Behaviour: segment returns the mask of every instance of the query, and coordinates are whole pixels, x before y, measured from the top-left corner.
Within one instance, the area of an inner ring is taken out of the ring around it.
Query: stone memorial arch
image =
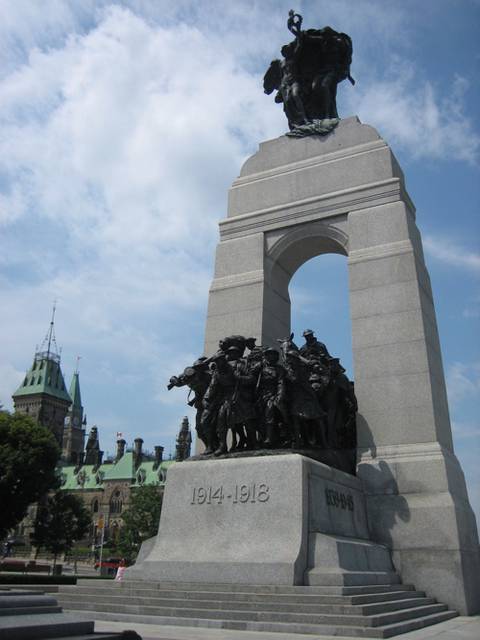
[[[475,518],[469,504],[463,472],[454,453],[440,347],[429,276],[424,261],[421,238],[415,220],[415,209],[406,191],[402,172],[390,148],[373,128],[353,117],[340,121],[338,127],[326,137],[289,138],[284,136],[261,144],[258,152],[247,160],[229,192],[228,218],[221,221],[214,276],[210,292],[204,353],[214,354],[220,338],[235,333],[256,337],[261,345],[271,345],[290,332],[290,302],[287,287],[294,272],[310,258],[325,253],[339,253],[348,257],[355,390],[359,402],[357,471],[366,492],[369,524],[374,540],[388,545],[404,582],[411,582],[465,614],[480,610],[478,537]]]

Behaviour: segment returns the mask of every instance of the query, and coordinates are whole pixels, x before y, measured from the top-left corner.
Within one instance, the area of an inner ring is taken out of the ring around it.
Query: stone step
[[[125,602],[122,606],[122,612],[138,615],[157,615],[166,617],[189,618],[205,618],[215,620],[243,620],[248,615],[249,620],[265,622],[305,623],[321,625],[322,624],[375,627],[394,623],[410,618],[424,616],[443,611],[447,609],[446,605],[440,604],[433,604],[417,606],[397,611],[368,615],[363,615],[360,611],[356,614],[328,613],[304,613],[269,611],[262,610],[256,611],[248,610],[248,612],[236,609],[205,609],[189,607],[174,607],[131,605]],[[111,613],[118,610],[118,606],[105,602],[82,602],[70,604],[68,610],[98,611]]]
[[[414,618],[414,619],[402,621],[401,623],[396,623],[377,628],[382,632],[381,638],[390,638],[405,633],[441,623],[458,616],[456,611],[447,610],[436,614]]]
[[[38,595],[38,592],[44,593],[48,585],[34,585],[33,587],[17,588],[14,587],[10,588],[6,585],[2,585],[0,588],[0,598],[3,596],[23,596]]]
[[[0,594],[0,613],[3,608],[16,608],[27,607],[31,608],[37,606],[56,606],[56,599],[51,596],[39,594],[24,594],[20,592],[5,594]]]
[[[91,634],[84,635],[86,634],[71,636],[63,636],[59,638],[56,638],[56,640],[72,640],[122,640],[123,637],[121,633],[100,633],[96,632],[93,635]]]
[[[346,596],[326,594],[290,593],[286,594],[264,593],[209,591],[192,591],[164,589],[94,588],[64,588],[58,595],[58,599],[70,595],[77,597],[116,598],[124,599],[129,598],[140,598],[145,602],[150,599],[164,598],[169,599],[181,599],[185,601],[212,600],[220,602],[226,601],[237,602],[254,602],[258,601],[282,604],[361,604],[365,604],[413,598],[424,598],[426,594],[422,591],[404,590],[392,590]]]
[[[409,631],[445,621],[458,615],[455,611],[447,611],[431,615],[418,617],[413,620],[406,621],[382,627],[373,627],[326,625],[299,624],[270,622],[262,622],[247,620],[216,620],[201,618],[181,618],[162,616],[140,615],[121,613],[102,613],[102,621],[117,621],[127,623],[133,622],[156,625],[163,625],[225,629],[249,631],[286,633],[292,636],[296,634],[331,635],[352,637],[375,638],[387,638]],[[77,615],[82,615],[79,611]]]
[[[292,604],[298,603],[313,604],[363,604],[380,602],[390,600],[425,597],[425,592],[409,591],[391,591],[369,594],[348,596],[324,594],[283,594],[235,592],[176,591],[172,590],[144,591],[121,589],[113,589],[109,591],[105,589],[85,589],[81,591],[73,590],[60,592],[57,597],[71,596],[77,598],[91,596],[102,598],[139,598],[143,601],[160,598],[189,600],[187,601],[207,600],[245,602],[256,601]]]
[[[37,614],[56,613],[60,613],[63,609],[59,606],[34,606],[30,607],[23,607],[1,608],[0,611],[0,617],[6,616],[25,615]],[[0,625],[2,624],[0,620]]]
[[[400,583],[399,575],[393,572],[365,571],[356,572],[352,571],[347,572],[339,571],[308,571],[306,577],[309,586],[352,586],[365,585],[388,584],[396,584]]]
[[[91,634],[84,634],[72,636],[63,636],[55,639],[58,640],[75,640],[122,640],[122,635],[118,633],[97,633]]]
[[[124,605],[191,608],[231,610],[270,611],[308,613],[338,613],[367,615],[371,613],[379,613],[435,603],[435,598],[404,598],[367,604],[351,604],[346,598],[337,603],[327,602],[312,602],[306,599],[287,602],[251,596],[242,598],[242,600],[232,598],[232,593],[228,599],[223,598],[195,599],[156,597],[152,598],[119,595],[109,596],[108,600],[104,595],[100,601],[99,596],[82,594],[81,602],[92,602],[100,604],[123,606]],[[57,600],[67,609],[74,608],[79,596],[74,594],[61,594]]]
[[[226,593],[237,592],[250,593],[299,594],[321,594],[344,595],[364,594],[391,591],[399,591],[414,590],[414,586],[407,584],[378,584],[350,586],[333,585],[327,586],[289,586],[267,585],[236,585],[201,583],[176,583],[168,582],[147,584],[143,581],[128,581],[120,583],[115,583],[110,580],[94,580],[95,584],[88,580],[79,580],[77,585],[60,585],[59,592],[74,591],[79,593],[93,589],[116,589],[129,590],[135,593],[149,591],[155,592],[160,590],[190,592],[203,592],[210,591]]]
[[[74,636],[93,634],[94,624],[92,620],[80,620],[75,616],[64,613],[46,614],[35,614],[27,616],[8,616],[2,617],[0,627],[0,640],[44,640],[54,638],[70,638]]]

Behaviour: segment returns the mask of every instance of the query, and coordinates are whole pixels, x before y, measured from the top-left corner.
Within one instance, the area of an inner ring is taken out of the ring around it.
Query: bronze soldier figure
[[[263,362],[260,367],[256,389],[257,391],[257,401],[261,415],[261,422],[266,436],[263,444],[269,448],[274,448],[280,444],[280,423],[287,423],[286,406],[286,375],[284,367],[279,364],[279,352],[272,348],[267,348],[264,353]]]

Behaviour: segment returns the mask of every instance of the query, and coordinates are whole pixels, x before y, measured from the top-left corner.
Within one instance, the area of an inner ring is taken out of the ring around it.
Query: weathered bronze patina
[[[281,48],[282,59],[273,60],[264,77],[264,92],[271,95],[276,89],[275,102],[282,103],[287,117],[290,130],[287,135],[297,137],[318,134],[322,135],[330,132],[339,122],[336,101],[337,87],[338,83],[348,78],[351,83],[355,83],[350,74],[350,67],[352,59],[352,40],[347,34],[338,32],[327,26],[321,29],[309,29],[304,32],[301,28],[303,17],[290,10],[287,27],[295,37],[293,41]]]
[[[210,456],[269,455],[287,450],[300,452],[352,473],[355,465],[356,430],[355,421],[357,405],[353,387],[338,359],[331,356],[326,346],[315,338],[313,331],[308,329],[304,332],[305,344],[299,349],[293,341],[293,334],[279,341],[280,349],[257,347],[254,339],[236,335],[227,337],[220,341],[218,351],[209,358],[199,358],[181,374],[170,379],[168,388],[187,386],[195,396],[187,403],[197,409],[196,432],[206,448],[201,457]]]

